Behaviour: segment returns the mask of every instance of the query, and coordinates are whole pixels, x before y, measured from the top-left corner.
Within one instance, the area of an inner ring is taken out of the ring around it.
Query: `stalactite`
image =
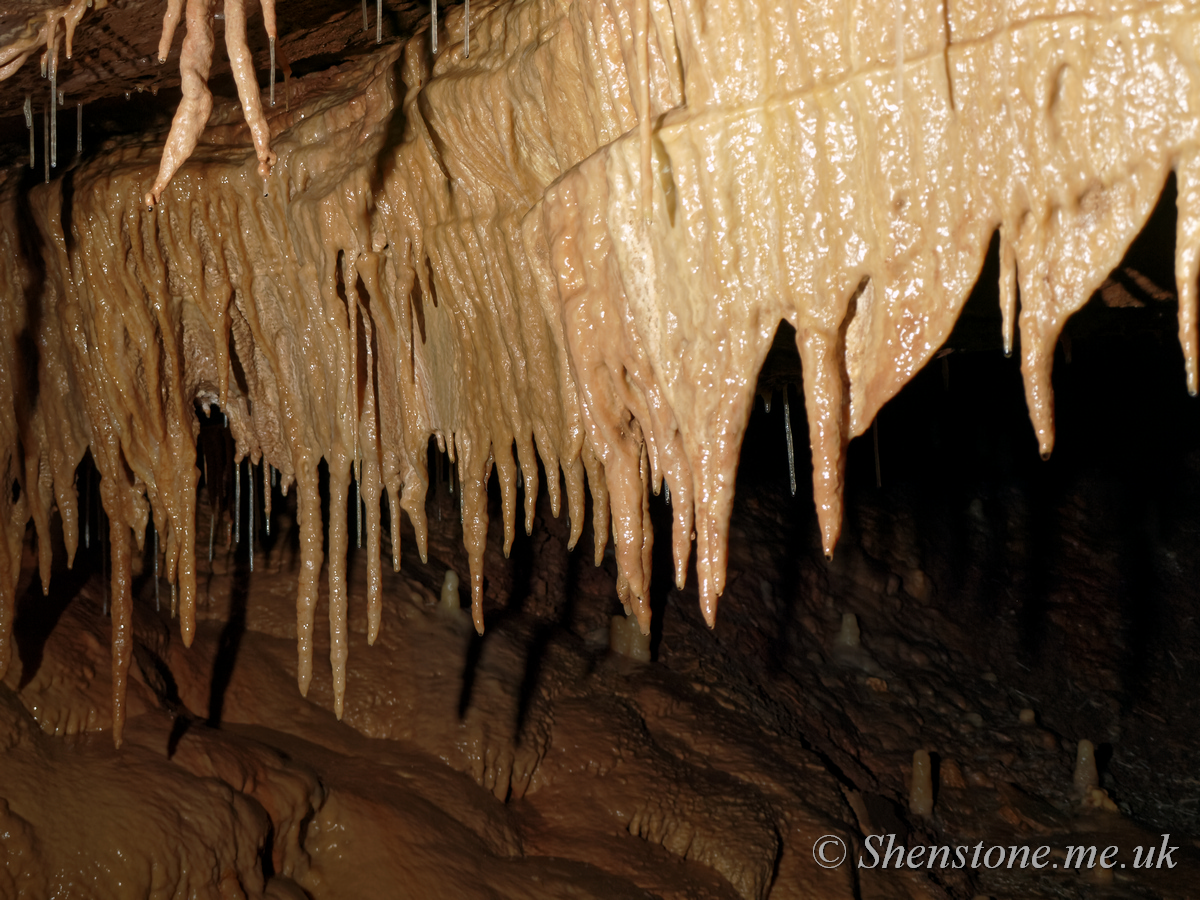
[[[162,153],[159,174],[144,201],[149,208],[157,205],[162,192],[179,168],[194,150],[212,109],[212,98],[207,86],[214,40],[211,22],[211,0],[187,0],[186,11],[187,28],[180,55],[180,67],[182,99],[174,117],[169,135]],[[166,59],[178,18],[178,4],[183,0],[169,0],[158,56],[161,63]],[[173,5],[176,11],[172,19]]]
[[[783,389],[784,401],[783,407],[790,486],[790,495],[795,496],[797,488],[795,459],[790,411],[789,388],[786,383]]]
[[[32,99],[31,95],[26,95],[24,106],[24,113],[26,125],[29,132],[29,165],[32,170],[36,165],[36,156],[33,115],[32,112]]]
[[[108,593],[111,599],[112,657],[113,740],[117,747],[121,745],[125,714],[125,698],[129,668],[132,657],[132,583],[130,541],[131,535],[126,525],[114,518],[109,520],[109,542],[111,550],[111,580]]]
[[[262,489],[264,508],[263,515],[265,536],[269,538],[271,534],[271,529],[273,490],[273,468],[264,461],[262,465],[263,479]]]
[[[233,522],[234,535],[233,540],[233,547],[235,554],[240,546],[241,540],[241,483],[242,479],[241,462],[237,461],[234,465],[234,489]]]
[[[176,31],[182,15],[184,6],[184,0],[167,0],[167,8],[164,15],[157,55],[158,63],[162,64],[167,61]]]
[[[84,532],[85,544],[85,549],[90,550],[91,499],[91,468],[89,467],[86,471],[85,502],[85,513],[84,520],[85,528]]]
[[[129,541],[153,520],[165,536],[164,569],[186,644],[195,632],[195,399],[217,397],[240,459],[262,461],[264,504],[277,467],[283,492],[296,483],[301,556],[297,603],[298,687],[311,684],[318,577],[328,563],[331,659],[337,713],[345,698],[350,484],[353,480],[356,534],[366,531],[369,641],[382,627],[381,508],[386,493],[394,567],[399,565],[400,509],[409,515],[424,560],[430,438],[450,457],[468,561],[473,623],[483,629],[489,477],[498,476],[504,551],[513,543],[522,481],[526,530],[533,526],[540,458],[553,514],[567,507],[574,547],[591,490],[596,561],[614,538],[620,598],[647,631],[652,534],[648,498],[661,489],[669,499],[676,584],[684,585],[694,536],[702,615],[713,624],[726,576],[726,546],[737,461],[762,363],[781,319],[796,329],[821,539],[831,554],[839,533],[846,445],[945,341],[998,229],[1005,342],[1018,326],[1028,403],[1042,452],[1054,446],[1050,366],[1061,325],[1119,261],[1175,167],[1179,189],[1180,334],[1195,391],[1200,184],[1193,133],[1200,96],[1185,35],[1197,14],[1159,6],[1131,13],[1136,29],[1099,12],[1068,42],[1031,14],[952,45],[945,24],[897,15],[894,29],[863,26],[862,58],[852,61],[797,19],[779,22],[780,35],[738,30],[765,12],[755,1],[704,8],[691,1],[517,2],[480,12],[471,64],[437,50],[436,2],[427,35],[308,81],[297,108],[266,123],[246,39],[244,0],[226,3],[226,39],[249,131],[215,125],[204,138],[221,152],[190,161],[210,113],[211,0],[188,0],[181,63],[183,99],[165,146],[130,146],[116,172],[101,159],[79,160],[68,206],[60,178],[27,193],[48,285],[0,314],[6,360],[28,305],[41,303],[42,393],[29,411],[11,365],[0,366],[0,474],[17,486],[0,510],[0,668],[7,658],[21,526],[32,518],[41,543],[55,503],[74,528],[74,469],[90,446],[109,526],[115,693],[127,663]],[[0,197],[0,275],[14,298],[24,294],[11,180]],[[330,470],[329,555],[324,558],[318,466]],[[160,57],[168,54],[182,4],[167,7]],[[1055,103],[1043,104],[1046,72],[1062,70]],[[241,541],[240,462],[234,484],[234,540]],[[210,481],[210,556],[220,504]]]
[[[269,50],[269,103],[271,107],[275,106],[276,51],[277,27],[275,0],[259,0],[263,12],[264,26],[268,36]]]
[[[155,606],[156,612],[161,610],[160,595],[159,549],[158,533],[158,529],[152,525],[153,531],[153,555],[154,561],[153,566]]]
[[[250,572],[254,572],[255,536],[255,523],[256,515],[253,464],[247,459],[248,477],[248,489],[249,493],[248,500],[248,542],[249,568]]]

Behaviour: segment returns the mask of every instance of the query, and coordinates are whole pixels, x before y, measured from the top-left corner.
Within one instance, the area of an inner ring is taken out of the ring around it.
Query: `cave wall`
[[[647,499],[666,482],[672,495],[674,575],[682,583],[695,533],[700,608],[711,625],[722,588],[737,459],[760,369],[780,319],[795,328],[813,453],[814,492],[827,554],[838,540],[846,444],[945,340],[999,229],[1004,344],[1018,326],[1027,400],[1042,453],[1053,448],[1052,351],[1063,324],[1119,261],[1173,170],[1178,184],[1180,330],[1195,388],[1196,173],[1195,7],[1150,5],[1058,11],[1034,5],[905,5],[900,16],[859,9],[728,4],[531,2],[476,6],[471,57],[462,54],[462,10],[450,11],[436,60],[425,35],[296,83],[287,105],[269,115],[277,163],[264,183],[236,107],[217,109],[198,149],[151,212],[142,203],[161,151],[156,137],[119,139],[44,186],[8,173],[3,210],[4,368],[0,422],[5,480],[0,635],[8,635],[23,523],[32,518],[44,548],[56,506],[70,554],[78,542],[74,471],[86,448],[96,462],[111,533],[116,719],[129,652],[131,554],[152,517],[162,535],[167,578],[177,586],[183,641],[193,632],[197,403],[227,415],[239,456],[265,461],[298,491],[303,561],[298,600],[299,687],[310,681],[317,578],[329,566],[331,660],[339,697],[344,690],[346,509],[352,492],[365,500],[373,623],[379,614],[381,500],[407,511],[423,544],[428,441],[433,437],[458,465],[476,627],[481,628],[487,481],[498,472],[506,547],[515,532],[518,469],[530,527],[540,458],[555,509],[565,492],[575,542],[582,530],[584,479],[592,494],[597,556],[614,535],[620,597],[646,629],[652,535]],[[317,470],[323,459],[331,477],[328,553],[323,546]]]

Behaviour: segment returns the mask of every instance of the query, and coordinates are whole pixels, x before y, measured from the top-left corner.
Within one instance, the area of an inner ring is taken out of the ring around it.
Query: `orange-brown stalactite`
[[[1059,330],[1121,258],[1175,168],[1179,186],[1180,329],[1194,389],[1200,130],[1199,6],[1142,4],[1051,15],[1038,4],[901,5],[871,10],[752,2],[524,0],[477,9],[471,56],[450,43],[431,61],[425,37],[296,83],[288,111],[218,109],[201,132],[205,68],[194,51],[192,82],[166,148],[126,139],[71,170],[72,204],[64,206],[62,178],[19,194],[11,176],[3,195],[0,276],[8,295],[0,323],[0,472],[20,489],[0,500],[0,667],[4,659],[23,522],[32,517],[43,549],[55,502],[73,547],[73,469],[90,445],[114,532],[142,538],[151,511],[166,536],[167,578],[178,585],[185,642],[194,628],[195,400],[222,405],[240,458],[263,461],[298,486],[302,573],[297,601],[298,684],[309,687],[319,574],[328,562],[331,650],[338,709],[344,701],[347,531],[349,496],[365,501],[371,637],[380,630],[381,498],[410,515],[424,557],[428,443],[432,436],[456,464],[475,624],[482,629],[488,480],[497,474],[506,551],[517,527],[517,471],[525,481],[525,528],[531,527],[540,456],[556,515],[565,489],[573,545],[591,489],[598,562],[611,530],[616,547],[619,597],[649,629],[650,492],[671,487],[676,581],[683,584],[694,539],[702,612],[711,625],[723,587],[736,466],[761,366],[781,319],[795,327],[812,448],[814,491],[825,551],[832,554],[840,526],[846,445],[945,341],[999,229],[1006,344],[1020,295],[1021,354],[1031,417],[1044,453],[1054,444],[1050,367]],[[318,464],[330,468],[329,560],[323,550]],[[21,382],[30,339],[36,347],[37,395]],[[461,10],[452,9],[445,31],[462,35]],[[241,72],[238,91],[255,93],[251,73]]]
[[[163,192],[179,168],[193,153],[211,113],[213,101],[207,85],[214,43],[211,19],[212,0],[187,0],[186,14],[188,22],[180,58],[180,67],[182,98],[174,118],[162,155],[158,176],[144,198],[147,208],[157,205]],[[169,49],[168,35],[173,32],[174,25],[169,6],[164,26],[163,42],[166,46],[160,46],[160,60]]]

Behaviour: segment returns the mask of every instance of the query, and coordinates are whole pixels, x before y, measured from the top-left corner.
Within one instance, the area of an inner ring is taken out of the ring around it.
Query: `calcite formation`
[[[565,493],[575,541],[583,531],[585,481],[592,495],[597,558],[613,532],[622,600],[647,630],[651,492],[670,487],[676,580],[683,584],[694,540],[702,610],[711,625],[722,589],[735,470],[760,368],[781,320],[795,327],[811,439],[815,498],[826,553],[838,540],[845,446],[944,342],[999,230],[1005,347],[1018,330],[1028,406],[1043,455],[1055,442],[1049,368],[1060,329],[1123,257],[1174,170],[1178,193],[1177,280],[1188,389],[1197,392],[1196,292],[1200,242],[1200,8],[1196,2],[1029,2],[765,3],[752,0],[516,0],[473,7],[469,59],[461,10],[450,11],[432,57],[429,33],[297,83],[288,109],[265,109],[271,146],[231,108],[218,108],[169,183],[157,183],[163,136],[117,141],[48,184],[21,190],[10,172],[0,208],[0,468],[6,489],[0,496],[0,671],[7,661],[20,543],[32,518],[48,583],[51,513],[56,507],[69,555],[79,542],[75,468],[90,448],[110,529],[116,737],[129,652],[132,554],[152,518],[163,540],[166,578],[177,587],[183,641],[194,633],[198,411],[219,403],[242,459],[268,464],[298,491],[302,568],[297,604],[300,690],[310,683],[318,576],[328,567],[331,652],[338,711],[345,691],[347,515],[351,494],[365,502],[371,636],[380,628],[382,502],[407,512],[422,543],[430,438],[457,464],[475,624],[481,629],[488,483],[498,474],[506,549],[518,523],[518,473],[524,484],[524,526],[531,529],[540,458],[556,513]],[[329,514],[323,523],[317,466],[328,466]]]

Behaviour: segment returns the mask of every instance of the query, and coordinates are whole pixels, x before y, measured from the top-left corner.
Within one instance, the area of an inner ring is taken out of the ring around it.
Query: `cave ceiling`
[[[144,0],[120,0],[102,8],[86,10],[75,34],[73,59],[60,61],[59,90],[64,94],[64,107],[85,106],[85,140],[98,142],[114,134],[146,131],[148,127],[166,127],[179,101],[180,74],[179,69],[180,41],[176,39],[166,63],[156,61],[165,4]],[[340,10],[318,0],[301,0],[287,4],[279,18],[280,45],[298,76],[375,50],[375,4],[371,3],[369,28],[364,31],[360,7],[348,3]],[[19,136],[24,131],[23,106],[26,96],[32,96],[35,110],[42,109],[49,89],[40,73],[37,53],[6,81],[0,96],[0,126],[6,163],[27,153]],[[30,22],[41,23],[45,13],[64,4],[39,0],[8,0],[0,5],[0,46],[6,46],[25,32]],[[422,3],[384,3],[384,38],[390,41],[410,35],[428,11]],[[268,70],[268,43],[258,6],[248,11],[250,43],[258,70]],[[222,50],[214,57],[210,84],[218,96],[236,97],[228,59]]]

